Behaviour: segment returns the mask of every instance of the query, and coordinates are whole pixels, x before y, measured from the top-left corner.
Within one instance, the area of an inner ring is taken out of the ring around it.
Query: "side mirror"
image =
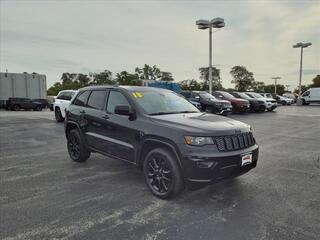
[[[136,115],[135,111],[131,111],[129,106],[127,105],[116,105],[115,108],[114,113],[119,115],[128,116],[129,116],[129,120],[132,121],[136,119]]]
[[[130,116],[131,112],[130,113],[130,109],[128,105],[116,105],[115,108],[114,113],[120,115]]]

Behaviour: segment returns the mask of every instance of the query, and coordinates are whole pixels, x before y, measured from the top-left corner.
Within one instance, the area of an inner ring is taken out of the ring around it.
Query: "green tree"
[[[269,84],[271,85],[266,85],[264,88],[264,92],[269,93],[274,93],[275,91],[275,85],[273,84]],[[285,86],[281,84],[277,84],[277,93],[278,95],[282,95],[285,91]]]
[[[179,84],[182,90],[201,90],[202,88],[201,84],[197,81],[194,79],[190,79],[192,80],[184,80],[179,82]]]
[[[160,79],[158,80],[167,81],[173,81],[174,79],[172,75],[172,73],[168,72],[160,72]]]
[[[113,79],[112,76],[112,72],[108,70],[103,70],[105,71],[95,74],[94,73],[93,80],[93,85],[114,85],[116,83]]]
[[[251,88],[255,81],[254,78],[253,73],[248,71],[245,66],[235,66],[231,69],[230,74],[232,75],[233,79],[231,82],[235,84],[235,88],[239,91],[246,91]]]
[[[314,82],[308,87],[320,87],[320,75],[317,75],[312,81]]]
[[[265,83],[263,82],[255,81],[252,83],[251,90],[253,90],[255,92],[265,92]]]
[[[153,66],[152,67],[147,64],[145,64],[143,68],[136,67],[135,72],[137,74],[138,74],[139,79],[150,80],[156,80],[160,77],[161,73],[160,69],[155,65]]]
[[[141,85],[141,81],[137,78],[139,78],[137,74],[132,74],[127,72],[127,71],[123,71],[121,72],[116,74],[116,81],[121,85]]]
[[[221,90],[222,88],[221,80],[220,75],[220,70],[214,67],[212,69],[212,90]],[[206,91],[207,90],[209,89],[209,67],[201,67],[200,69],[199,67],[200,75],[200,79],[204,81],[203,82],[201,85],[201,89]]]
[[[63,91],[63,87],[61,83],[60,82],[56,82],[55,84],[48,89],[47,94],[49,96],[56,96],[62,89]]]

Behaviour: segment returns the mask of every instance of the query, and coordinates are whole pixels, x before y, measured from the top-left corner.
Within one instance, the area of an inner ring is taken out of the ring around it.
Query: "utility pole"
[[[301,48],[300,53],[300,63],[299,80],[299,95],[301,95],[301,90],[302,74],[302,69],[303,53],[303,49],[308,47],[312,45],[312,43],[310,42],[306,43],[302,43],[300,42],[296,44],[292,47],[295,48]]]
[[[281,77],[272,77],[273,80],[274,78],[275,84],[275,92],[273,93],[277,94],[277,80],[281,79]]]

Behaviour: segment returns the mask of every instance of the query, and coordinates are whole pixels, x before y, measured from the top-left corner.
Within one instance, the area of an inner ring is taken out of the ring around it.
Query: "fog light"
[[[209,162],[203,161],[199,161],[198,163],[197,161],[197,166],[200,168],[211,168],[214,164],[216,162]]]

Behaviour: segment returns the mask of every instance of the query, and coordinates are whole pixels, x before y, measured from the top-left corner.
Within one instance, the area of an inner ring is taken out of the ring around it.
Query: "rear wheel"
[[[84,141],[82,139],[78,130],[76,129],[72,129],[67,135],[67,146],[69,155],[72,160],[76,162],[85,162],[90,156],[90,152],[85,145]]]
[[[17,111],[20,110],[20,106],[18,105],[14,105],[13,108],[13,110]]]
[[[35,111],[42,111],[42,107],[43,106],[39,105],[35,107],[34,110]]]
[[[55,110],[55,118],[57,122],[63,122],[64,120],[64,118],[62,116],[61,111],[59,107],[56,107]]]
[[[146,183],[151,192],[156,196],[160,198],[165,199],[178,195],[184,188],[184,183],[182,175],[180,169],[176,160],[169,151],[165,149],[159,148],[150,151],[147,155],[144,161],[143,168]]]

